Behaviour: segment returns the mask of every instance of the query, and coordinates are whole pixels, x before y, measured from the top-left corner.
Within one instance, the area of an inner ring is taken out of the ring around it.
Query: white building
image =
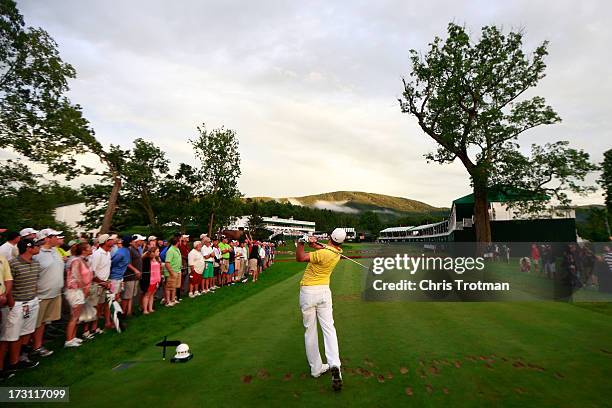
[[[84,217],[83,215],[86,210],[86,206],[85,203],[78,203],[76,204],[66,205],[64,206],[56,207],[54,213],[54,217],[56,221],[61,222],[67,225],[74,231],[77,233],[81,233],[85,232],[92,233],[97,233],[98,230],[88,230],[78,225],[78,222],[82,221]]]
[[[315,222],[296,220],[292,218],[280,218],[276,216],[270,217],[262,217],[263,221],[263,228],[272,232],[273,235],[300,236],[304,234],[313,234],[315,231]],[[250,216],[243,216],[238,218],[227,228],[230,229],[247,228]]]

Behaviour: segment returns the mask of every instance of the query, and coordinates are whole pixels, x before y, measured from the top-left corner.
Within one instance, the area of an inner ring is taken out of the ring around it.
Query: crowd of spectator
[[[129,319],[137,309],[144,315],[154,313],[156,304],[169,308],[177,306],[186,296],[190,298],[213,294],[220,287],[257,282],[260,273],[274,263],[275,244],[250,239],[230,240],[224,235],[209,237],[205,233],[192,242],[189,235],[177,233],[168,240],[159,239],[155,236],[102,234],[92,239],[84,237],[65,243],[62,231],[46,228],[39,231],[32,228],[25,228],[18,232],[0,230],[6,240],[0,247],[0,381],[13,376],[20,370],[38,367],[40,359],[51,356],[54,351],[44,346],[49,338],[56,336],[59,330],[65,337],[64,348],[77,348],[108,330],[119,329],[117,319],[113,318],[112,305],[120,303],[119,311],[123,319]]]

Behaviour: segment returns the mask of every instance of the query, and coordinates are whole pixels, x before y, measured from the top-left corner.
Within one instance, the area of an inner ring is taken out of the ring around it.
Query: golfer
[[[331,233],[328,245],[317,243],[315,237],[308,237],[308,243],[315,251],[309,253],[305,252],[303,240],[298,241],[296,252],[296,261],[308,263],[301,281],[300,298],[300,307],[302,312],[305,331],[305,346],[307,358],[310,366],[312,376],[316,378],[331,369],[332,377],[332,386],[334,390],[340,390],[342,386],[342,378],[340,370],[341,365],[337,337],[333,317],[331,292],[329,287],[331,275],[340,258],[341,246],[346,237],[346,233],[343,229],[337,228]],[[318,345],[317,318],[323,333],[327,364],[323,364]]]

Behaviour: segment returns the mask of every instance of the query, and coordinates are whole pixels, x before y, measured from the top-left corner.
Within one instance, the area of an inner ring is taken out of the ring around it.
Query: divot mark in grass
[[[269,379],[270,375],[268,371],[264,369],[260,369],[257,373],[257,377],[263,380],[265,380]]]
[[[602,348],[601,350],[600,348],[600,351],[606,354],[611,354],[612,356],[612,351],[607,350]]]
[[[448,395],[449,393],[449,392],[448,388],[444,387],[443,389],[443,393]]]
[[[243,375],[241,378],[242,382],[246,384],[250,384],[252,381],[253,377],[250,375]]]
[[[406,367],[402,366],[399,370],[402,375],[404,375],[408,373],[409,371],[410,370]]]
[[[532,369],[539,371],[544,371],[546,370],[542,367],[538,365],[530,363],[528,363],[527,366]]]
[[[426,387],[426,389],[428,393],[432,393],[433,392],[433,388],[431,384],[427,384]]]
[[[386,375],[386,379],[390,379],[389,380],[393,379],[393,374],[390,372],[389,371]]]
[[[436,366],[433,366],[429,367],[429,372],[434,375],[438,375],[439,371],[439,370]]]
[[[525,394],[525,390],[519,387],[518,387],[514,389],[517,394]]]
[[[379,375],[378,374],[377,379],[379,383],[384,383],[385,381],[385,377],[383,375]]]
[[[491,370],[495,369],[494,368],[493,365],[489,364],[491,363],[487,363],[486,362],[485,367]]]
[[[462,366],[460,361],[458,360],[457,359],[454,363],[454,366],[457,368],[461,368],[461,366]]]
[[[373,367],[374,365],[374,363],[370,360],[367,358],[364,360],[364,364],[370,367]]]
[[[294,398],[298,398],[300,397],[300,393],[299,392],[295,392],[294,390],[293,395]]]
[[[522,362],[520,361],[516,361],[513,363],[513,367],[518,368],[524,368],[525,366],[526,365]]]
[[[562,379],[566,377],[561,373],[559,372],[555,372],[555,377],[559,379]]]
[[[408,396],[412,396],[414,395],[412,387],[407,387],[405,390],[406,395]]]
[[[306,373],[302,373],[300,376],[300,379],[304,380],[305,378],[306,380]]]
[[[292,379],[293,377],[292,373],[286,373],[283,377],[283,381],[288,381]]]

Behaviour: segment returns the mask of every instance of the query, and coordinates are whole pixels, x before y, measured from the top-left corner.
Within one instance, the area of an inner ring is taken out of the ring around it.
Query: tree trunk
[[[212,211],[211,214],[208,227],[208,235],[212,240],[212,233],[214,222],[214,211]]]
[[[155,214],[153,209],[151,203],[150,197],[147,191],[143,189],[141,193],[141,197],[142,199],[141,204],[145,211],[150,224],[153,229],[156,229],[157,225]]]
[[[474,186],[473,190],[474,198],[474,225],[476,236],[476,241],[480,244],[488,244],[492,240],[491,235],[490,218],[488,210],[487,190],[486,183],[474,181]]]
[[[119,193],[121,186],[121,180],[117,173],[113,172],[113,185],[110,196],[109,196],[107,208],[106,208],[102,224],[99,233],[102,234],[108,233],[110,231],[114,214],[116,210]]]

